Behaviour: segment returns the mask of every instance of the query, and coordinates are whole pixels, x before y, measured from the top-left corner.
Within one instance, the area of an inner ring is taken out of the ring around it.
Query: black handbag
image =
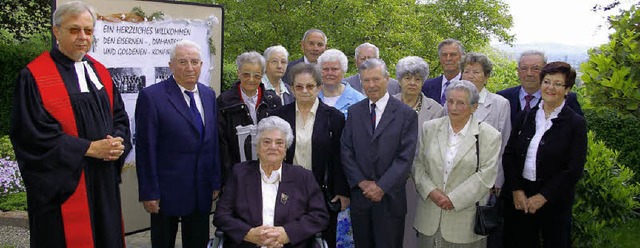
[[[501,200],[497,199],[494,194],[490,194],[490,199],[488,204],[484,206],[480,206],[478,201],[476,204],[476,208],[474,228],[474,233],[478,235],[486,236],[490,234],[499,229],[502,225],[502,207]],[[478,135],[476,135],[476,146],[477,162],[476,173],[479,169],[479,163],[480,159],[479,154],[479,146]]]

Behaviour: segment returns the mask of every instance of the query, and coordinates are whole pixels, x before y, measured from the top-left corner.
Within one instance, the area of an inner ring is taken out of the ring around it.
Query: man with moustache
[[[15,84],[10,136],[23,179],[26,186],[31,247],[124,247],[124,235],[119,187],[121,170],[126,156],[131,149],[129,123],[122,99],[106,67],[86,54],[92,45],[96,14],[92,7],[82,2],[70,2],[59,5],[53,14],[52,30],[59,46],[42,54],[21,71]]]
[[[460,61],[464,53],[464,47],[460,41],[450,38],[439,43],[438,50],[439,60],[444,74],[435,78],[427,79],[423,85],[422,91],[426,96],[435,100],[444,106],[446,100],[445,95],[445,90],[452,80],[457,80],[461,79],[460,65]]]
[[[290,69],[295,65],[303,62],[306,64],[316,64],[319,56],[326,50],[327,46],[327,38],[324,32],[318,29],[311,29],[306,31],[300,43],[303,54],[304,54],[302,58],[289,62],[287,66],[287,70],[282,78],[285,83],[292,85],[292,80],[289,75]]]

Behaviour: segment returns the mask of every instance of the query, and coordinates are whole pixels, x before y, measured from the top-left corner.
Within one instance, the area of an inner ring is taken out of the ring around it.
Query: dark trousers
[[[504,242],[504,247],[511,247],[534,248],[543,247],[547,248],[554,247],[571,247],[571,204],[563,204],[559,206],[552,203],[548,202],[534,214],[530,213],[526,214],[521,210],[516,210],[513,201],[512,191],[507,192],[503,192],[505,199],[503,240]],[[526,182],[524,191],[528,198],[538,193],[543,184],[536,182]]]
[[[354,240],[356,248],[373,248],[402,247],[403,243],[405,215],[404,214],[397,216],[391,215],[385,208],[384,199],[379,203],[367,204],[367,200],[361,192],[352,190],[352,198],[351,219],[352,223]],[[357,204],[364,204],[368,207],[357,206]]]
[[[152,247],[157,248],[171,248],[175,247],[175,240],[179,221],[181,222],[182,234],[182,246],[186,248],[199,248],[206,247],[209,239],[209,214],[198,214],[198,213],[187,216],[167,216],[160,213],[158,214],[151,214],[151,235]]]

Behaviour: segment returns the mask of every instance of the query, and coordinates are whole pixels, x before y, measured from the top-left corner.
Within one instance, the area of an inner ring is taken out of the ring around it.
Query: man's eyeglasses
[[[62,29],[66,29],[70,34],[75,35],[79,34],[82,30],[84,33],[84,34],[89,36],[93,35],[94,31],[94,29],[92,28],[88,28],[70,27],[61,27]]]

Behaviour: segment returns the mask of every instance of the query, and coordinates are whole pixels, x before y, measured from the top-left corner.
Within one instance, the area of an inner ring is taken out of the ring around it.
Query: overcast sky
[[[550,42],[568,45],[588,46],[590,47],[599,45],[608,41],[608,34],[610,33],[604,12],[592,12],[593,5],[599,4],[606,4],[613,0],[537,0],[533,1],[525,0],[502,0],[509,4],[514,24],[510,33],[516,36],[515,44],[543,42]],[[626,10],[632,1],[627,0],[621,0]],[[617,11],[610,11],[605,14],[612,15],[618,13]]]

